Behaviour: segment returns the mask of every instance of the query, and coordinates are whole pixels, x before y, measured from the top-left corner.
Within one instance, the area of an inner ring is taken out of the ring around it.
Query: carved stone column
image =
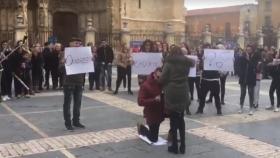
[[[206,43],[212,44],[212,32],[211,34],[210,29],[208,25],[206,25],[205,28],[205,32],[203,32],[203,36],[204,36],[203,42]]]
[[[165,39],[168,44],[170,45],[175,44],[175,33],[174,33],[172,24],[168,23],[166,25],[165,35],[166,33],[166,39]]]
[[[28,0],[17,0],[17,6],[16,15],[15,19],[16,17],[15,34],[15,41],[18,41],[23,39],[23,38],[27,33],[28,18],[27,14],[27,10]]]
[[[186,42],[187,42],[186,36],[184,32],[183,32],[181,33],[180,34],[181,40],[180,41],[181,43]]]
[[[245,36],[243,30],[243,25],[240,25],[239,29],[238,40],[237,42],[240,47],[240,48],[244,49],[245,45]]]
[[[121,42],[124,43],[129,47],[130,45],[130,39],[131,41],[130,36],[130,32],[128,28],[128,23],[126,22],[124,22],[123,25],[121,32]]]
[[[95,44],[95,34],[96,30],[93,26],[93,20],[90,18],[88,18],[87,21],[87,27],[85,37],[85,41],[86,43],[93,42],[91,43]]]
[[[261,28],[258,30],[258,47],[259,45],[262,49],[264,45],[264,35]]]
[[[240,48],[244,49],[245,45],[245,38],[243,32],[240,32],[238,38],[238,43],[240,47]]]
[[[38,4],[38,19],[39,35],[39,41],[42,43],[46,42],[48,39],[49,34],[48,33],[49,20],[48,15],[49,0],[37,0]]]
[[[280,47],[280,28],[278,28],[277,39],[277,48],[279,51]]]

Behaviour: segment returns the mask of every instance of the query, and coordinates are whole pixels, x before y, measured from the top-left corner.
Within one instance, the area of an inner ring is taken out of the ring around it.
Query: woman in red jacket
[[[141,135],[145,136],[152,142],[157,142],[158,140],[158,136],[160,124],[164,119],[164,107],[162,94],[162,90],[161,86],[159,82],[159,78],[161,74],[161,68],[157,68],[149,77],[148,75],[148,79],[144,81],[145,82],[141,85],[138,97],[138,102],[139,106],[143,106],[144,108],[144,117],[146,120],[146,122],[149,127],[149,129],[144,126],[143,124],[139,124],[138,127],[138,133]]]

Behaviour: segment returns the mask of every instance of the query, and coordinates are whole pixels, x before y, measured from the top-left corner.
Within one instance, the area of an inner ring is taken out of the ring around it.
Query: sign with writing
[[[93,58],[92,54],[91,49],[90,47],[67,47],[69,48],[65,48],[65,62],[66,74],[68,75],[79,74],[83,73],[94,72],[94,64],[92,58]]]
[[[195,63],[196,63],[194,67],[190,68],[190,70],[188,76],[189,77],[196,77],[196,68],[198,60],[198,57],[194,55],[188,55],[185,57],[187,57],[195,61]]]
[[[135,74],[147,75],[151,73],[157,68],[162,66],[162,53],[133,53],[133,55],[132,55],[134,63],[132,67],[132,72]]]
[[[273,59],[273,65],[279,65],[280,63],[280,59]]]
[[[205,49],[204,52],[204,70],[209,70],[226,71],[230,71],[230,72],[234,71],[234,50],[230,50],[212,49]]]

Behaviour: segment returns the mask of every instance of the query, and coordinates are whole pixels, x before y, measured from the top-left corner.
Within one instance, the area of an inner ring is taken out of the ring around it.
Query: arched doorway
[[[77,37],[78,35],[78,17],[75,13],[69,12],[55,12],[53,16],[53,36],[57,38],[58,42],[62,43],[65,46],[67,46],[71,37]]]

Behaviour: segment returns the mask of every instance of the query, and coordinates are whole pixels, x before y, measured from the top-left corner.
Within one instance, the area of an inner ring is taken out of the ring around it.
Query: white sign
[[[67,47],[69,48],[65,48],[65,62],[66,74],[69,75],[86,73],[90,72],[94,72],[94,64],[92,60],[93,56],[90,47]]]
[[[133,55],[132,55],[134,63],[132,67],[132,73],[137,74],[145,75],[149,75],[151,73],[157,68],[162,66],[162,53],[133,53]]]
[[[212,49],[205,49],[204,52],[204,70],[209,70],[226,71],[233,72],[234,70],[234,50],[230,50]]]
[[[273,59],[273,65],[279,65],[280,63],[280,59]]]
[[[195,63],[196,63],[194,67],[191,67],[189,72],[188,77],[196,77],[196,68],[198,60],[198,57],[194,55],[189,55],[185,56],[195,61]]]

